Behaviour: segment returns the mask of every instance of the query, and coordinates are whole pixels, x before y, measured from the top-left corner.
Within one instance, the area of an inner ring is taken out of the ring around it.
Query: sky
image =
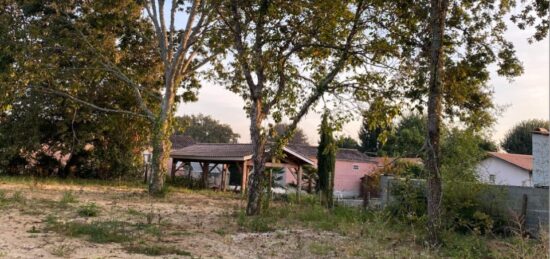
[[[509,23],[505,37],[514,44],[518,58],[522,61],[525,70],[523,75],[514,79],[513,81],[497,76],[493,69],[489,86],[494,90],[494,103],[505,108],[498,118],[497,122],[489,132],[490,137],[498,143],[509,129],[522,120],[531,119],[549,119],[549,42],[548,37],[542,41],[529,44],[527,40],[533,32],[520,30],[513,24]],[[240,134],[239,142],[244,143],[250,142],[249,127],[250,123],[243,109],[244,103],[240,96],[233,93],[221,86],[203,81],[203,86],[199,93],[197,102],[180,104],[177,111],[177,115],[206,114],[225,124],[229,124],[236,133]],[[319,137],[317,131],[321,116],[311,111],[298,125],[305,133],[310,144],[317,144]],[[356,139],[361,125],[360,118],[346,124],[338,135],[348,135]]]

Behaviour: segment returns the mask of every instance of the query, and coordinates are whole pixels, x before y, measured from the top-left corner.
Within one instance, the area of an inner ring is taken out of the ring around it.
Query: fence
[[[524,220],[524,226],[529,233],[537,233],[539,228],[542,226],[548,226],[549,222],[549,188],[540,188],[516,186],[490,185],[489,188],[495,188],[495,191],[502,194],[500,205],[505,206],[504,211],[509,211],[521,216]],[[388,176],[382,175],[380,181],[380,206],[384,207],[396,199],[392,195],[392,187],[400,180],[392,176]],[[421,186],[425,189],[425,180],[416,179],[412,179],[411,182],[416,185]],[[478,197],[481,199],[486,199],[489,197]]]

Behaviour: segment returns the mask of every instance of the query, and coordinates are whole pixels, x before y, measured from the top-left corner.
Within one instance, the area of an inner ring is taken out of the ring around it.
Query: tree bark
[[[251,124],[250,128],[253,151],[253,169],[252,178],[251,176],[248,183],[249,189],[248,196],[248,200],[246,212],[247,215],[259,215],[261,211],[261,201],[263,190],[263,183],[265,179],[264,173],[265,167],[265,159],[266,161],[265,152],[266,138],[261,132],[261,124],[264,118],[262,111],[262,104],[260,100],[256,99],[251,109]]]
[[[168,120],[158,121],[155,127],[153,132],[152,147],[152,151],[151,174],[150,173],[151,180],[149,184],[149,193],[153,195],[160,194],[163,190],[164,186],[165,176],[168,170],[169,155],[171,148],[171,142],[169,141],[170,131],[170,126]]]
[[[426,168],[428,173],[427,190],[428,230],[429,240],[432,245],[438,245],[440,241],[441,216],[442,184],[440,170],[441,161],[440,160],[440,135],[442,104],[442,82],[441,78],[443,70],[443,40],[445,24],[445,20],[448,4],[447,0],[431,0],[431,10],[430,25],[431,29],[430,68],[429,95],[428,103],[427,148]]]

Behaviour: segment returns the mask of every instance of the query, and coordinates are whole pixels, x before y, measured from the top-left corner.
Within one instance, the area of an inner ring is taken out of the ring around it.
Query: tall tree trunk
[[[261,124],[264,118],[262,110],[261,100],[256,99],[251,109],[251,124],[250,128],[253,151],[253,170],[252,177],[249,178],[248,185],[249,187],[247,209],[246,210],[247,215],[258,215],[261,211],[261,201],[263,190],[263,183],[265,179],[264,173],[265,167],[265,159],[266,161],[265,152],[266,139],[261,130]]]
[[[153,195],[161,193],[164,187],[165,176],[168,170],[168,166],[169,156],[171,148],[171,143],[169,139],[170,133],[170,125],[169,120],[165,119],[163,120],[159,120],[155,126],[153,133],[152,146],[151,178],[149,185],[149,193]]]
[[[442,103],[442,82],[441,78],[443,70],[443,40],[445,24],[445,20],[448,4],[447,0],[431,0],[431,10],[430,25],[431,29],[430,66],[429,96],[428,105],[428,126],[426,168],[428,172],[427,191],[428,213],[428,229],[429,239],[432,245],[437,245],[441,242],[439,236],[441,224],[441,216],[442,184],[440,170],[440,152],[440,134]]]

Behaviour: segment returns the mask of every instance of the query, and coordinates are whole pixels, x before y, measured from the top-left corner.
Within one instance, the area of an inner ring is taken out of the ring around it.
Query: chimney
[[[532,133],[532,144],[533,166],[532,179],[534,187],[548,187],[550,182],[550,160],[549,131],[544,128],[536,128]]]

